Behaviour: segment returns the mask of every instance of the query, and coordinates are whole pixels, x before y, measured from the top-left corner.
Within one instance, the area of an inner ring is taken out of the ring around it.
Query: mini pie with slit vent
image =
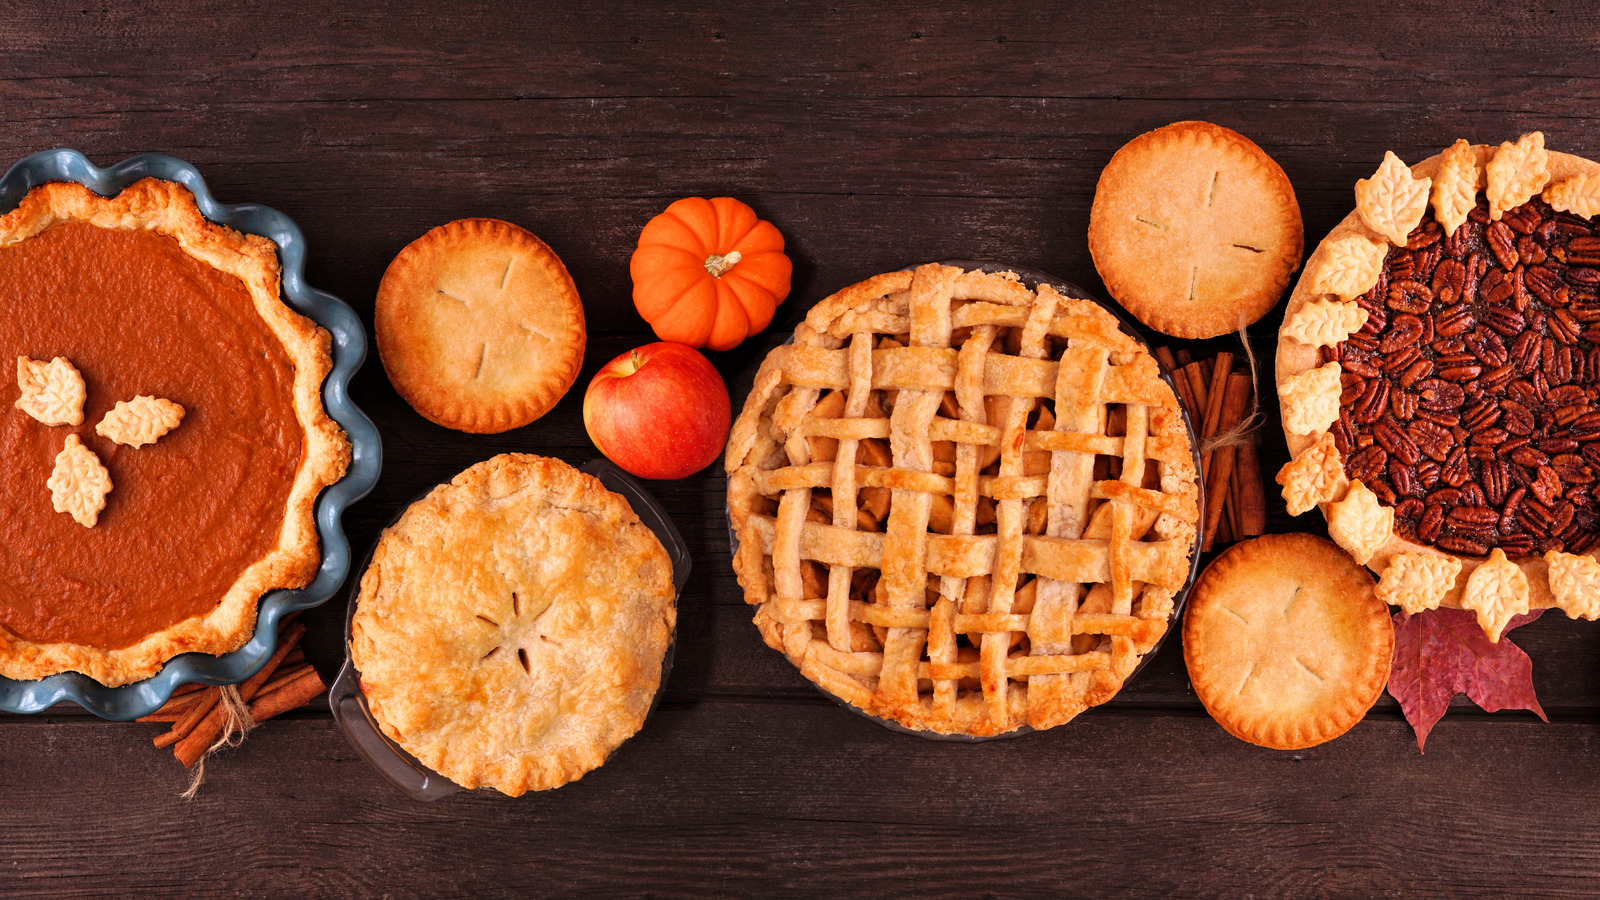
[[[1279,300],[1303,252],[1303,224],[1293,188],[1280,166],[1247,137],[1209,122],[1178,122],[1136,137],[1117,151],[1100,176],[1091,210],[1088,241],[1093,261],[1111,296],[1143,323],[1163,333],[1184,338],[1207,338],[1236,331],[1260,319]]]
[[[1100,305],[1062,295],[1046,284],[1031,290],[1010,273],[992,274],[936,264],[874,277],[825,299],[810,311],[793,340],[767,356],[729,440],[729,509],[739,546],[733,564],[763,638],[820,687],[871,715],[922,731],[979,736],[1053,727],[1110,698],[1165,632],[1176,594],[1187,582],[1199,513],[1190,431],[1153,357]]]
[[[503,454],[471,467],[412,505],[381,537],[362,580],[351,630],[351,653],[373,716],[385,734],[424,764],[468,789],[488,785],[510,796],[558,787],[602,765],[613,750],[640,729],[657,692],[676,617],[671,560],[652,531],[640,522],[625,499],[559,460],[524,454]]]
[[[571,387],[582,365],[586,343],[585,318],[576,287],[561,260],[540,238],[512,223],[490,219],[461,219],[433,229],[403,249],[385,271],[374,306],[376,341],[386,373],[400,395],[422,416],[444,427],[472,433],[497,433],[525,425],[548,412]]]
[[[1231,735],[1273,749],[1303,749],[1337,738],[1361,720],[1383,692],[1391,669],[1395,635],[1387,604],[1376,596],[1373,576],[1329,540],[1306,534],[1268,535],[1234,545],[1213,561],[1199,577],[1184,612],[1183,646],[1190,683],[1210,715]]]

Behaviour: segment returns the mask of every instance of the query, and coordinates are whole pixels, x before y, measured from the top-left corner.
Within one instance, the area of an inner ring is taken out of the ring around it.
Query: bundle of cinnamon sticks
[[[172,728],[152,741],[157,748],[173,746],[176,758],[187,768],[192,768],[223,735],[229,727],[229,705],[223,691],[234,688],[248,713],[251,726],[304,705],[327,689],[315,669],[306,659],[299,644],[306,627],[296,621],[283,626],[277,650],[260,671],[240,685],[223,687],[186,684],[177,689],[170,700],[156,712],[136,721],[172,723]]]
[[[1173,379],[1180,401],[1184,404],[1201,439],[1202,475],[1206,501],[1206,514],[1202,530],[1202,551],[1209,551],[1217,541],[1226,544],[1263,534],[1266,529],[1265,493],[1253,430],[1244,434],[1235,433],[1253,410],[1253,378],[1246,366],[1237,366],[1234,354],[1223,350],[1211,359],[1195,361],[1188,350],[1159,347],[1154,353]]]

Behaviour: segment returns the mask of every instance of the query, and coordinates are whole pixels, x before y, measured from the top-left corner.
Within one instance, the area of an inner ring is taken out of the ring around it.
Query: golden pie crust
[[[1288,303],[1276,350],[1276,374],[1286,438],[1293,460],[1278,477],[1291,504],[1308,511],[1314,499],[1331,521],[1343,515],[1346,525],[1357,526],[1355,504],[1342,504],[1351,488],[1342,456],[1320,428],[1291,427],[1325,399],[1295,395],[1309,372],[1323,366],[1316,345],[1303,340],[1330,304],[1349,304],[1374,284],[1391,239],[1371,229],[1361,210],[1354,210],[1332,229],[1310,256]],[[1497,146],[1457,144],[1410,167],[1413,179],[1431,180],[1429,208],[1459,223],[1478,195],[1490,190],[1521,203],[1543,190],[1546,201],[1586,210],[1584,198],[1600,176],[1600,164],[1569,154],[1543,150],[1542,134]],[[1382,539],[1358,548],[1369,568],[1387,580],[1396,557],[1408,557],[1379,595],[1405,599],[1406,608],[1478,608],[1490,605],[1478,592],[1467,594],[1473,572],[1489,558],[1456,554],[1409,540],[1390,528]],[[1575,555],[1552,551],[1511,561],[1524,577],[1507,580],[1514,595],[1493,605],[1534,609],[1558,606],[1571,617],[1585,616],[1591,601],[1556,575],[1559,590],[1552,591],[1552,565],[1565,572],[1596,558],[1596,552]],[[1420,557],[1446,557],[1460,562],[1460,568],[1426,565]],[[1423,213],[1411,208],[1403,225],[1413,229]],[[1390,197],[1361,197],[1365,205],[1393,202]],[[1480,612],[1486,632],[1498,638],[1499,630]],[[1422,583],[1434,572],[1449,572],[1438,584]],[[1489,164],[1504,152],[1506,164],[1491,173]],[[1356,526],[1353,532],[1371,537],[1371,530]],[[1377,268],[1368,267],[1368,257],[1377,260]]]
[[[1139,136],[1118,150],[1099,177],[1091,212],[1087,241],[1096,267],[1112,297],[1145,324],[1165,334],[1186,338],[1207,338],[1236,331],[1256,321],[1277,303],[1301,257],[1304,230],[1293,187],[1279,165],[1247,137],[1208,122],[1177,122]]]
[[[659,541],[621,497],[561,461],[525,454],[504,454],[473,466],[413,504],[381,537],[361,582],[350,647],[370,709],[384,732],[424,764],[466,788],[493,787],[510,796],[558,787],[602,765],[610,752],[640,729],[658,689],[676,615],[671,562]]]
[[[1096,303],[1022,285],[1015,276],[929,265],[878,276],[829,296],[810,311],[791,345],[776,348],[763,363],[727,447],[730,516],[739,544],[733,565],[762,636],[823,689],[870,714],[922,731],[982,736],[1053,727],[1114,695],[1137,663],[1165,633],[1175,594],[1187,582],[1199,512],[1191,438],[1174,395],[1151,355]]]
[[[1199,577],[1188,601],[1183,626],[1184,656],[1192,686],[1210,715],[1228,732],[1245,741],[1276,749],[1299,749],[1314,746],[1342,735],[1362,719],[1384,690],[1391,669],[1394,635],[1388,607],[1374,595],[1374,578],[1330,541],[1305,534],[1268,535],[1234,545],[1215,559]]]
[[[133,184],[114,197],[104,198],[75,183],[49,183],[33,189],[14,210],[0,218],[0,248],[25,241],[61,223],[85,223],[105,229],[144,229],[174,238],[185,253],[214,269],[238,277],[249,293],[255,311],[281,343],[294,367],[292,405],[303,435],[303,451],[280,522],[263,522],[260,527],[277,530],[276,542],[266,554],[246,567],[210,612],[150,633],[131,645],[112,649],[64,641],[41,643],[26,640],[0,627],[0,675],[15,679],[34,679],[68,671],[77,671],[111,687],[153,676],[171,657],[188,652],[220,654],[239,648],[255,631],[258,598],[272,589],[304,587],[316,572],[321,556],[312,508],[319,492],[342,477],[349,461],[349,444],[342,429],[327,416],[319,393],[332,365],[329,334],[281,301],[276,245],[264,237],[242,234],[204,219],[188,190],[174,183],[147,178]]]
[[[422,416],[444,427],[475,433],[495,433],[526,425],[548,412],[570,388],[582,367],[586,341],[585,318],[577,290],[563,263],[541,239],[514,224],[494,219],[465,219],[438,226],[403,249],[386,270],[377,294],[375,318],[377,344],[385,370],[398,392]]]

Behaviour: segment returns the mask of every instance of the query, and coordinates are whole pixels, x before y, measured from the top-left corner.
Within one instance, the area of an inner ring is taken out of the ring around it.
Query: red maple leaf
[[[1455,694],[1464,693],[1488,713],[1508,709],[1529,709],[1548,721],[1534,694],[1531,659],[1504,636],[1512,630],[1541,616],[1543,609],[1516,616],[1508,624],[1498,643],[1490,642],[1471,611],[1441,608],[1412,615],[1402,612],[1394,614],[1395,646],[1388,691],[1398,702],[1417,736],[1419,751],[1423,751],[1428,734],[1445,712]]]

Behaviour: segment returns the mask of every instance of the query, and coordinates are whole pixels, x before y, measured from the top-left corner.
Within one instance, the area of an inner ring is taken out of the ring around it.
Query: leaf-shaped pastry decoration
[[[118,401],[96,427],[96,432],[120,444],[132,447],[139,447],[155,442],[180,423],[185,413],[184,408],[176,402],[141,394],[130,401]]]
[[[105,497],[113,489],[109,473],[92,450],[84,446],[76,434],[67,434],[63,450],[56,457],[54,469],[46,483],[51,491],[54,510],[71,514],[75,521],[86,527],[93,527],[106,504]]]
[[[1389,247],[1359,234],[1349,234],[1324,242],[1321,251],[1322,257],[1315,265],[1311,278],[1311,290],[1317,294],[1334,294],[1345,300],[1351,300],[1363,294],[1375,284],[1380,273]]]
[[[1383,162],[1371,178],[1358,180],[1355,189],[1358,215],[1370,228],[1398,246],[1405,246],[1410,233],[1420,222],[1427,205],[1431,178],[1413,178],[1410,168],[1391,151],[1386,151]]]
[[[1522,136],[1516,143],[1502,143],[1492,159],[1486,164],[1487,188],[1490,217],[1494,220],[1500,219],[1505,211],[1519,206],[1544,189],[1550,176],[1547,153],[1542,133],[1536,131]]]
[[[1494,548],[1486,561],[1482,563],[1469,575],[1461,600],[1463,608],[1474,611],[1483,630],[1492,642],[1497,642],[1507,624],[1515,615],[1529,612],[1529,586],[1525,576],[1519,567],[1508,559],[1502,550]]]
[[[1568,212],[1585,217],[1593,217],[1600,214],[1600,173],[1596,173],[1572,177],[1551,185],[1543,193],[1543,199],[1555,210]]]
[[[1441,608],[1416,614],[1396,613],[1394,659],[1387,690],[1397,700],[1416,734],[1420,752],[1432,728],[1447,710],[1455,694],[1464,693],[1487,713],[1508,709],[1527,709],[1548,721],[1536,697],[1531,676],[1532,663],[1528,656],[1508,639],[1490,643],[1469,611]],[[1506,624],[1503,634],[1536,619],[1544,610],[1517,616]]]
[[[1339,417],[1340,383],[1341,368],[1337,361],[1330,362],[1286,379],[1280,387],[1280,396],[1284,424],[1290,433],[1305,435],[1327,430]]]
[[[1302,304],[1285,323],[1282,333],[1302,343],[1315,347],[1332,346],[1346,340],[1350,335],[1364,326],[1369,316],[1368,312],[1357,304],[1340,300],[1317,298]]]
[[[14,405],[44,425],[80,425],[83,420],[82,408],[86,397],[85,383],[77,369],[66,358],[56,357],[47,363],[19,356],[17,360],[17,380],[21,395]]]
[[[1381,505],[1375,494],[1359,480],[1354,480],[1343,499],[1330,504],[1328,514],[1328,528],[1330,537],[1359,563],[1365,565],[1391,535],[1393,530],[1394,510]]]
[[[1461,560],[1454,557],[1428,553],[1399,553],[1392,557],[1386,567],[1376,588],[1376,595],[1387,604],[1399,606],[1409,614],[1437,608],[1454,584],[1462,568]]]
[[[1465,139],[1459,139],[1442,154],[1440,166],[1432,181],[1432,202],[1435,218],[1439,221],[1447,236],[1452,236],[1476,205],[1480,174],[1473,148]]]
[[[1295,516],[1305,513],[1320,503],[1332,501],[1344,473],[1340,454],[1331,433],[1323,432],[1317,441],[1281,468],[1276,477],[1277,483],[1281,485],[1289,514]]]
[[[1600,563],[1590,556],[1570,554],[1552,550],[1543,556],[1548,566],[1548,583],[1556,603],[1569,617],[1593,620],[1600,617]]]

